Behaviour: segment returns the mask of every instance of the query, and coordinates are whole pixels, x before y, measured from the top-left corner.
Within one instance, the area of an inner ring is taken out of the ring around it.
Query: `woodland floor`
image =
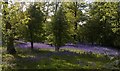
[[[61,48],[59,52],[55,52],[53,47],[49,45],[41,43],[35,43],[34,46],[34,50],[31,50],[29,47],[29,43],[23,44],[24,43],[20,44],[19,44],[15,47],[17,51],[17,54],[13,55],[7,54],[6,52],[6,48],[4,47],[2,47],[2,60],[3,62],[1,66],[3,69],[3,71],[12,71],[13,68],[14,70],[21,69],[119,69],[120,66],[118,65],[120,61],[119,51],[118,51],[115,49],[110,49],[98,46],[94,46],[94,47],[89,45],[89,47],[88,49],[88,45],[81,45],[77,46],[67,45]]]

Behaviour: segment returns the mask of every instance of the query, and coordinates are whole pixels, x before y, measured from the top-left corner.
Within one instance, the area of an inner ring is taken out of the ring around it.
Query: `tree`
[[[59,51],[59,48],[64,45],[67,41],[68,39],[67,40],[68,36],[68,23],[67,23],[65,15],[62,7],[60,7],[58,11],[57,10],[52,21],[52,27],[53,39],[54,41],[53,42],[55,46],[55,50],[58,51]]]
[[[119,17],[117,13],[118,3],[114,3],[110,2],[106,3],[108,2],[94,2],[90,4],[89,7],[90,11],[89,9],[89,19],[87,20],[87,24],[83,25],[84,29],[83,30],[85,31],[83,31],[85,38],[86,41],[88,41],[88,43],[92,43],[90,42],[102,45],[113,46],[115,41],[115,40],[119,39],[119,38],[116,34],[115,30],[117,31],[119,29],[118,24],[119,26],[119,22],[118,17]],[[116,41],[118,42],[120,40]],[[117,39],[115,39],[116,37]]]
[[[44,38],[42,37],[44,37],[43,34],[43,16],[44,16],[41,10],[40,4],[38,3],[33,4],[35,5],[30,5],[30,8],[28,8],[28,12],[30,20],[27,25],[28,28],[26,29],[26,33],[28,33],[25,38],[29,41],[31,42],[31,49],[33,49],[33,43],[36,42],[42,42]]]
[[[71,37],[71,41],[75,43],[78,42],[78,35],[79,37],[78,33],[79,27],[78,29],[79,25],[78,27],[79,22],[83,22],[85,18],[85,17],[82,11],[86,6],[84,3],[72,2],[68,3],[64,3],[64,7],[66,12],[65,14],[67,18],[68,24],[69,22],[70,29],[68,30],[72,33],[70,33]]]
[[[20,7],[20,3],[13,3],[11,2],[8,7],[8,0],[7,2],[3,2],[3,6],[4,8],[2,10],[2,22],[3,20],[2,25],[2,38],[3,44],[7,46],[7,49],[8,53],[13,54],[17,53],[16,52],[14,45],[15,44],[14,40],[17,38],[15,37],[21,35],[17,32],[20,31],[20,27],[19,26],[25,25],[28,21],[29,20],[25,13],[26,12],[21,11]]]
[[[7,52],[11,54],[15,54],[16,52],[15,48],[14,47],[14,36],[12,32],[13,30],[12,29],[12,25],[10,21],[11,20],[11,16],[10,18],[9,16],[11,12],[9,12],[10,9],[8,7],[8,1],[6,1],[5,3],[4,1],[3,8],[4,6],[3,13],[3,21],[5,25],[5,29],[6,33],[4,34],[6,34],[7,44]]]

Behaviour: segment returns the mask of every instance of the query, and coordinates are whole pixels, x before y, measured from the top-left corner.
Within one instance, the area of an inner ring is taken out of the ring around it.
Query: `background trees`
[[[9,7],[7,2],[5,2],[4,4],[3,2],[4,7],[2,10],[2,21],[3,28],[2,26],[3,42],[6,43],[7,43],[8,51],[8,52],[12,53],[15,52],[14,45],[14,39],[21,39],[24,41],[30,41],[31,43],[31,48],[33,48],[33,43],[36,42],[44,42],[49,44],[53,44],[57,47],[56,50],[58,51],[61,46],[66,44],[67,43],[75,43],[79,42],[86,43],[102,45],[106,46],[110,46],[119,47],[120,37],[119,38],[120,32],[120,18],[118,8],[119,8],[119,4],[117,1],[116,3],[110,2],[93,2],[88,4],[86,3],[70,2],[72,3],[53,3],[49,2],[43,3],[33,3],[29,5],[26,8],[26,10],[21,10],[21,4],[19,3],[11,3]]]
[[[118,26],[114,24],[118,24],[119,21],[117,20],[118,18],[118,3],[106,2],[95,2],[90,4],[89,5],[89,17],[86,24],[81,27],[85,27],[81,29],[83,29],[83,32],[82,32],[85,38],[84,40],[87,40],[88,43],[95,43],[101,45],[111,46],[115,46],[115,44],[114,44],[116,40],[119,40],[114,38],[118,38],[120,37],[116,36],[115,28],[117,31],[119,28],[120,27],[116,27]],[[112,8],[111,6],[112,4]]]

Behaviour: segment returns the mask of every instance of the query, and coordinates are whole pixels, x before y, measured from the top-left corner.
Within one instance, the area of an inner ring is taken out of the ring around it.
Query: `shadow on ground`
[[[7,71],[11,69],[80,69],[82,68],[87,69],[91,69],[104,68],[105,65],[109,63],[110,63],[115,60],[115,58],[111,60],[110,60],[108,56],[96,54],[83,52],[83,53],[78,52],[76,53],[77,52],[72,52],[68,50],[60,50],[60,52],[55,52],[52,48],[51,50],[47,49],[36,49],[32,50],[27,48],[25,49],[21,48],[17,48],[17,51],[18,53],[14,55],[10,55],[10,54],[3,53],[3,63],[4,61],[3,67],[3,71]],[[115,67],[116,66],[112,67],[115,68]]]

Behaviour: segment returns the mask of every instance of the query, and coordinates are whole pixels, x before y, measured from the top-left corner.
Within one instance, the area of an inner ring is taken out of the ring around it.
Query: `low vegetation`
[[[82,69],[80,68],[85,69],[99,69],[103,68],[108,69],[118,69],[118,67],[117,63],[114,62],[118,59],[114,56],[111,60],[109,56],[105,55],[89,53],[87,52],[75,50],[74,51],[70,51],[68,47],[68,49],[63,49],[58,52],[54,51],[54,49],[45,49],[43,48],[39,49],[35,49],[32,51],[28,48],[24,49],[26,48],[16,48],[17,52],[18,53],[13,55],[9,54],[6,54],[8,53],[4,52],[5,48],[4,48],[2,56],[3,60],[3,64],[2,65],[3,71],[11,71],[13,68],[13,70],[24,69]]]

